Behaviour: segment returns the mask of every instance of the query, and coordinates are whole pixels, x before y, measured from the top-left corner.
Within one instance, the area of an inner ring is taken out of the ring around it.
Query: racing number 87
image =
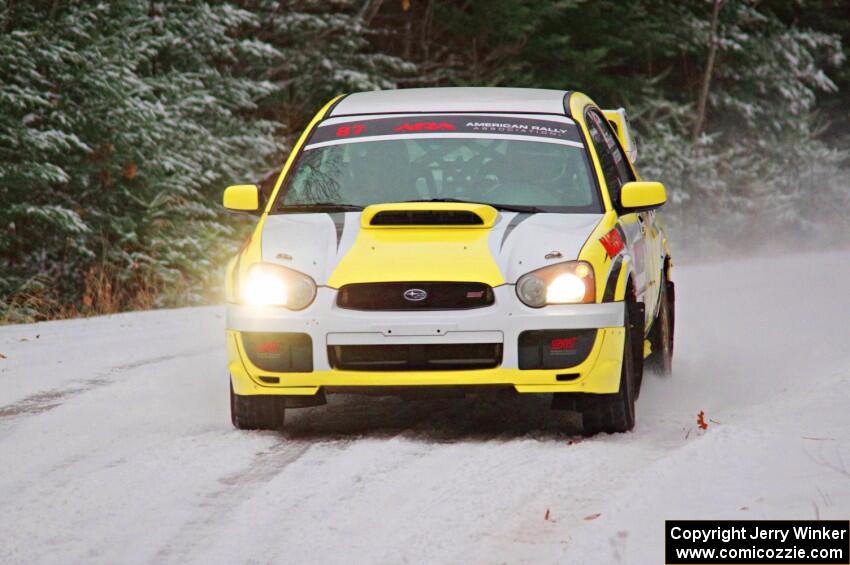
[[[351,126],[347,125],[341,126],[336,130],[336,137],[346,137],[352,135],[360,135],[365,129],[365,125],[361,124],[356,124]]]

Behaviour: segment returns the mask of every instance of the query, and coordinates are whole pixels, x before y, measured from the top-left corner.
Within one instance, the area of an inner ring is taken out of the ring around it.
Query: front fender
[[[634,277],[632,260],[630,255],[626,253],[622,253],[614,258],[609,269],[601,301],[606,302],[621,301],[625,299],[625,294],[629,279]]]

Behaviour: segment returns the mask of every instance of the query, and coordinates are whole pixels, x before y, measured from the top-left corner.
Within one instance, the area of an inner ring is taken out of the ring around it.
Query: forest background
[[[848,244],[850,193],[850,1],[660,0],[341,0],[115,1],[0,0],[0,322],[17,322],[221,301],[222,266],[243,240],[252,220],[224,213],[220,205],[221,189],[234,182],[272,183],[298,133],[325,102],[337,94],[364,90],[455,85],[535,87],[582,90],[605,108],[625,107],[639,138],[639,168],[644,178],[665,181],[671,199],[664,211],[673,244],[694,261],[718,254]]]

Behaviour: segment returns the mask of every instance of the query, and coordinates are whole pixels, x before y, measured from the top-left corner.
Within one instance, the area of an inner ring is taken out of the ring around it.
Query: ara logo
[[[426,299],[428,295],[426,291],[421,289],[416,288],[412,288],[407,290],[403,294],[403,296],[406,300],[414,302],[419,302]]]
[[[447,122],[418,122],[414,123],[406,123],[393,128],[395,132],[411,132],[434,131],[455,131],[456,127],[452,124]]]

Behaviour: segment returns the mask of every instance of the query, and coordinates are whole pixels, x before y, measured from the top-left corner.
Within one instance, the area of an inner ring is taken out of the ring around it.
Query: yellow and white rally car
[[[673,348],[674,296],[667,239],[656,211],[667,200],[661,183],[641,181],[633,165],[636,154],[624,112],[600,110],[585,94],[568,91],[500,88],[432,88],[357,93],[333,99],[316,115],[294,147],[268,200],[254,185],[233,185],[224,192],[224,207],[260,215],[256,230],[227,270],[227,343],[232,422],[240,429],[280,428],[286,408],[320,405],[331,392],[406,395],[421,390],[479,391],[500,386],[521,393],[551,393],[553,408],[580,411],[586,434],[632,430],[645,359],[669,374]]]

